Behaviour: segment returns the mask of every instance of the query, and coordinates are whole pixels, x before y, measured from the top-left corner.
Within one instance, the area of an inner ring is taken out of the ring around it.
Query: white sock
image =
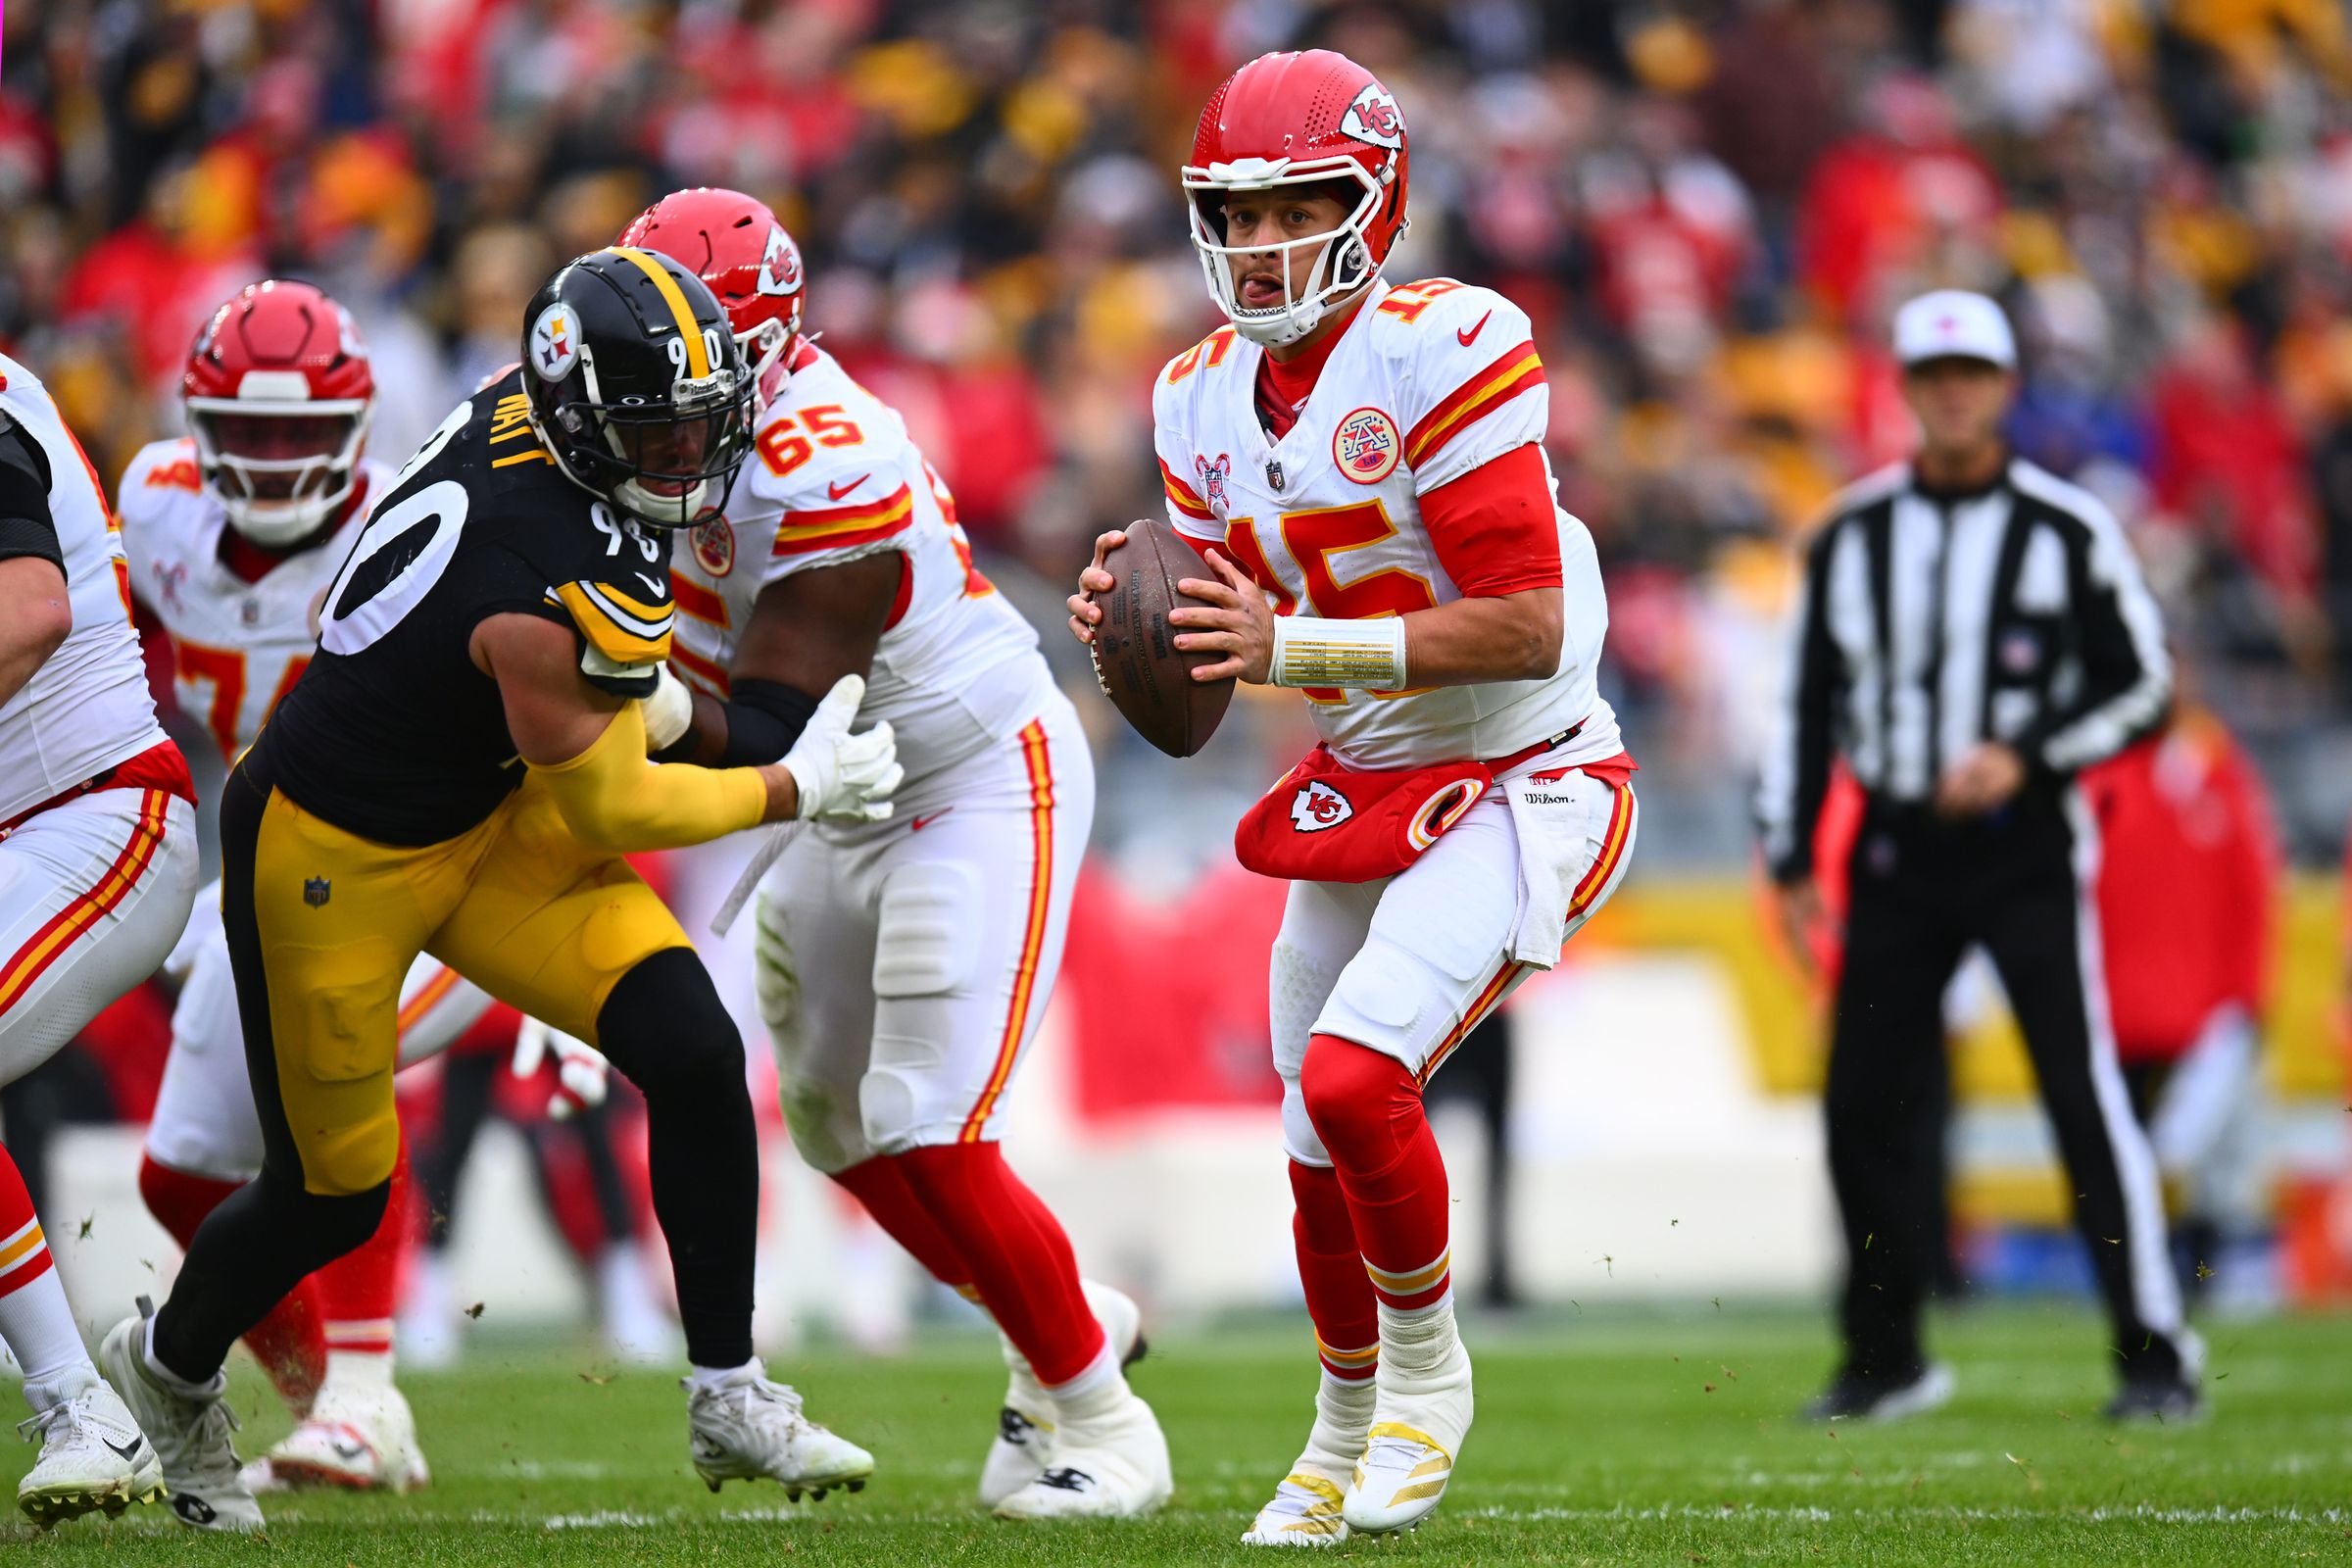
[[[0,1298],[0,1335],[24,1370],[26,1397],[31,1400],[37,1391],[53,1385],[72,1368],[94,1368],[54,1267],[48,1267],[35,1277],[24,1281]]]
[[[683,1382],[690,1395],[736,1385],[764,1377],[764,1368],[756,1356],[739,1367],[730,1368],[708,1368],[694,1365]]]
[[[1356,1460],[1361,1456],[1374,1416],[1377,1389],[1374,1377],[1343,1381],[1325,1371],[1320,1374],[1315,1417],[1299,1466],[1311,1467],[1344,1484]]]
[[[339,1350],[330,1348],[326,1353],[322,1384],[389,1389],[394,1382],[394,1354],[391,1350],[375,1351]]]
[[[1453,1295],[1450,1288],[1438,1301],[1426,1307],[1405,1310],[1379,1303],[1377,1308],[1380,1333],[1381,1368],[1394,1376],[1389,1380],[1409,1388],[1415,1378],[1435,1371],[1451,1359],[1460,1344],[1453,1308]]]
[[[1078,1376],[1047,1390],[1059,1419],[1065,1422],[1102,1416],[1120,1407],[1131,1396],[1115,1348],[1106,1343],[1099,1353]]]

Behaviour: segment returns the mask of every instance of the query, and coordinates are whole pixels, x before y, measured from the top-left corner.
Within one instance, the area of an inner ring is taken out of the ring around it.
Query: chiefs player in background
[[[2271,1295],[2260,1235],[2269,1225],[2255,1136],[2260,1091],[2260,1024],[2275,941],[2280,852],[2260,774],[2214,714],[2184,692],[2165,732],[2083,775],[2084,793],[2097,818],[2102,859],[2096,897],[2114,1030],[2123,1076],[2174,1200],[2176,1257],[2190,1295],[2210,1281],[2221,1298],[2254,1304]]]
[[[1156,445],[1171,521],[1204,556],[1203,575],[1180,586],[1210,605],[1174,611],[1178,647],[1226,655],[1194,674],[1302,688],[1324,744],[1246,820],[1236,842],[1248,864],[1295,879],[1271,959],[1271,1024],[1296,1210],[1297,1250],[1323,1373],[1306,1449],[1243,1539],[1255,1544],[1319,1544],[1411,1526],[1439,1504],[1472,1420],[1471,1366],[1453,1322],[1446,1175],[1423,1109],[1422,1086],[1467,1032],[1534,968],[1545,968],[1622,878],[1635,829],[1632,768],[1594,676],[1608,614],[1590,534],[1558,506],[1542,442],[1549,396],[1527,315],[1495,292],[1440,278],[1392,287],[1378,273],[1405,220],[1408,140],[1396,101],[1368,72],[1334,52],[1262,56],[1237,72],[1207,103],[1182,181],[1210,292],[1232,322],[1168,365],[1152,388]],[[1081,641],[1099,621],[1116,531],[1102,535],[1068,606]],[[1311,837],[1294,827],[1293,803],[1326,808]]]
[[[756,446],[720,517],[694,530],[671,560],[678,627],[670,661],[696,686],[691,722],[658,758],[721,765],[788,748],[834,681],[865,677],[861,719],[893,728],[906,774],[888,821],[820,825],[793,842],[759,890],[760,1004],[775,1039],[784,1110],[800,1156],[846,1188],[931,1274],[985,1308],[1000,1327],[1011,1380],[978,1488],[982,1501],[1007,1517],[1125,1516],[1155,1510],[1171,1492],[1167,1448],[1152,1409],[1128,1388],[1121,1366],[1139,1350],[1137,1306],[1111,1288],[1083,1281],[1060,1222],[1003,1160],[994,1123],[1053,990],[1093,808],[1093,766],[1074,710],[1055,688],[1031,628],[973,566],[949,495],[899,418],[801,331],[804,272],[796,246],[765,206],[735,191],[678,191],[644,213],[620,238],[697,267],[727,314],[757,379]]]
[[[216,310],[192,348],[180,388],[190,435],[148,445],[125,469],[118,504],[134,593],[150,607],[171,640],[180,708],[205,724],[232,765],[308,663],[316,641],[316,608],[392,474],[363,455],[377,393],[368,354],[343,307],[308,283],[271,279],[250,286]],[[301,1422],[260,1462],[255,1481],[409,1490],[427,1478],[408,1405],[392,1383],[391,1322],[407,1213],[405,1149],[374,1239],[304,1281],[245,1338]],[[217,887],[207,891],[166,967],[183,982],[172,1017],[172,1042],[141,1163],[140,1188],[150,1210],[184,1248],[207,1213],[262,1168],[263,1149]],[[420,1059],[455,1039],[489,1004],[487,996],[434,960],[421,957],[406,979],[399,1012],[404,1059]]]
[[[123,583],[122,550],[96,474],[38,379],[23,365],[0,356],[0,1084],[29,1073],[79,1033],[101,1009],[153,973],[187,921],[199,870],[192,788],[184,759],[157,722]],[[100,1508],[116,1513],[164,1490],[159,1455],[86,1351],[17,1164],[0,1151],[0,1335],[22,1367],[42,1453],[18,1489],[19,1506],[43,1525]]]

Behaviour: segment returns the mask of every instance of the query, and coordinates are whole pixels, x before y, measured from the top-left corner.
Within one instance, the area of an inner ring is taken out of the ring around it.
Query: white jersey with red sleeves
[[[739,473],[722,518],[693,530],[673,556],[673,665],[692,686],[724,697],[735,645],[762,586],[792,574],[895,550],[907,559],[899,593],[869,673],[858,725],[890,720],[909,781],[899,793],[902,814],[923,780],[960,759],[1016,735],[1037,713],[1052,683],[1032,627],[974,567],[949,493],[909,437],[900,416],[857,383],[830,355],[803,343],[781,393],[758,412],[757,453]]]
[[[40,381],[22,364],[0,355],[0,412],[39,444],[50,469],[49,501],[65,569],[73,625],[66,639],[0,709],[0,820],[5,820],[168,740],[156,717],[137,636],[131,624],[125,560],[101,482]]]
[[[345,559],[374,500],[388,491],[391,474],[383,465],[363,460],[358,476],[361,503],[339,528],[321,545],[291,556],[256,582],[248,582],[221,564],[220,543],[229,521],[220,501],[203,484],[193,441],[183,438],[150,443],[133,459],[122,478],[117,503],[133,592],[157,613],[173,647],[176,697],[184,712],[204,722],[227,760],[251,744],[271,710],[307,666],[317,641],[312,612]]]
[[[1189,538],[1218,544],[1273,597],[1278,613],[1355,619],[1426,609],[1462,598],[1423,521],[1420,497],[1544,436],[1549,395],[1527,315],[1497,293],[1444,278],[1392,287],[1381,280],[1339,337],[1292,429],[1276,442],[1256,415],[1256,385],[1263,350],[1224,327],[1166,366],[1153,387],[1154,438],[1172,522]],[[1564,643],[1559,670],[1547,679],[1392,692],[1307,690],[1316,728],[1344,764],[1373,770],[1499,758],[1581,724],[1582,730],[1558,755],[1567,763],[1611,758],[1623,749],[1613,713],[1594,684],[1608,613],[1592,542],[1583,523],[1555,506],[1563,594]]]

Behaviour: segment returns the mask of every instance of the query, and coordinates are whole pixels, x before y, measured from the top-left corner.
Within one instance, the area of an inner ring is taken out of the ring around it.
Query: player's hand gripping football
[[[781,764],[794,775],[797,798],[794,817],[844,823],[872,823],[889,819],[893,809],[890,798],[905,775],[898,760],[892,724],[885,720],[860,733],[850,730],[866,688],[862,678],[854,674],[842,676],[825,695]]]
[[[1093,596],[1112,590],[1115,580],[1104,564],[1107,555],[1125,543],[1126,535],[1122,529],[1110,529],[1098,536],[1091,564],[1081,570],[1078,592],[1067,598],[1072,634],[1083,644],[1091,645],[1094,640],[1094,629],[1102,620],[1103,612]]]
[[[1215,579],[1186,577],[1177,583],[1178,592],[1205,603],[1203,607],[1183,606],[1168,612],[1169,624],[1187,629],[1172,639],[1175,649],[1189,653],[1222,653],[1228,657],[1193,669],[1190,677],[1199,684],[1230,678],[1262,685],[1270,679],[1274,640],[1274,615],[1263,592],[1217,550],[1211,549],[1203,557]]]
[[[519,1080],[535,1077],[547,1056],[552,1054],[557,1063],[557,1084],[546,1108],[551,1119],[563,1121],[576,1112],[601,1105],[608,1096],[610,1065],[608,1059],[584,1042],[549,1026],[537,1018],[525,1015],[518,1030],[511,1070]]]

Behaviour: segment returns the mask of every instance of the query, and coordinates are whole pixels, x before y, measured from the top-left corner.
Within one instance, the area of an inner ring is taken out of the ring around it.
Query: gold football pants
[[[456,838],[422,848],[388,846],[358,837],[307,810],[268,783],[266,761],[249,754],[230,780],[222,808],[223,906],[267,1148],[272,1156],[297,1158],[303,1188],[320,1197],[367,1193],[389,1179],[400,1142],[393,1094],[400,983],[419,951],[429,954],[505,1003],[594,1045],[602,1006],[622,974],[657,952],[691,945],[670,910],[620,858],[588,850],[572,838],[543,784],[529,778],[483,821]],[[267,994],[267,1041],[256,1036],[253,999]]]

